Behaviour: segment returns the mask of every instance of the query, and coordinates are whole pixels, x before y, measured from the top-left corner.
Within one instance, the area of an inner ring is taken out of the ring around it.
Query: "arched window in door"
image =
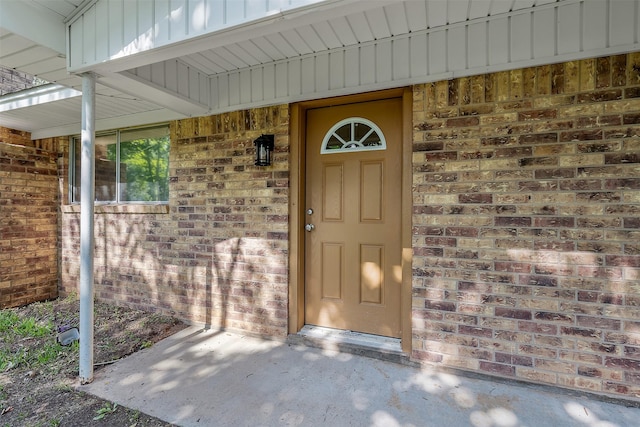
[[[328,131],[323,140],[321,148],[321,154],[327,154],[351,152],[363,151],[386,150],[386,140],[380,128],[374,123],[369,120],[358,117],[352,117],[343,120],[337,123]]]

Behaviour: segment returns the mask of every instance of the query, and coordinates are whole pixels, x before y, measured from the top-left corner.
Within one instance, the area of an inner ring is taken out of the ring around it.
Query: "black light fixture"
[[[256,148],[255,163],[256,166],[267,166],[271,165],[271,153],[274,148],[274,135],[262,135],[253,141]]]

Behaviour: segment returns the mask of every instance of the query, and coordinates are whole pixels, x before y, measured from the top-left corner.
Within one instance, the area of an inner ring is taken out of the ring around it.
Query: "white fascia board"
[[[51,49],[61,54],[66,55],[66,27],[62,20],[56,15],[34,7],[27,2],[15,0],[0,0],[0,27],[32,41],[37,44]]]
[[[127,94],[144,99],[154,104],[168,109],[187,117],[207,115],[210,107],[189,99],[179,94],[153,84],[130,73],[125,72],[123,73],[111,73],[99,76],[98,82],[103,85]]]
[[[104,131],[127,127],[140,126],[183,119],[188,117],[174,111],[163,109],[148,111],[134,114],[130,114],[102,119],[97,119],[95,125],[96,132]],[[81,133],[81,124],[79,120],[76,124],[32,130],[31,135],[32,140],[55,137],[77,135]]]
[[[81,92],[74,89],[65,87],[57,84],[49,84],[18,92],[0,97],[0,112],[30,107],[47,103],[58,101],[65,99],[81,96]]]

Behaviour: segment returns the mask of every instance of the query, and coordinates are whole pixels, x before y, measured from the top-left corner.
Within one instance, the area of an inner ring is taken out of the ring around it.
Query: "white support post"
[[[80,335],[79,348],[79,376],[81,384],[86,384],[93,381],[94,356],[93,352],[94,338],[94,291],[93,287],[94,277],[94,219],[95,179],[95,76],[91,74],[84,74],[82,78],[81,170],[81,203],[80,236],[80,317],[79,331]]]

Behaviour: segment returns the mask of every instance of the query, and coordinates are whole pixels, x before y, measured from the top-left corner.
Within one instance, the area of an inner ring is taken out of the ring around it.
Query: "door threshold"
[[[310,325],[305,325],[297,334],[289,336],[289,341],[294,343],[301,344],[313,347],[355,354],[382,360],[386,360],[406,364],[409,360],[408,356],[401,351],[401,339],[357,332]]]

